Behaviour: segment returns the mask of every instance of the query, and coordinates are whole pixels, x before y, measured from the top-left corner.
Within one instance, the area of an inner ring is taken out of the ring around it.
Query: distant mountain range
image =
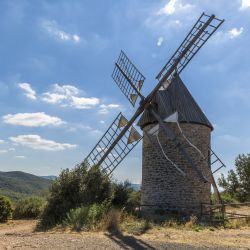
[[[0,172],[0,195],[4,195],[9,197],[14,201],[19,199],[22,198],[33,195],[40,196],[44,196],[48,193],[49,185],[51,184],[52,180],[37,176],[27,173],[19,171],[13,171],[9,172]]]
[[[141,188],[141,184],[131,184],[131,187],[136,191],[140,190]]]
[[[50,175],[52,176],[39,176],[41,177],[48,180],[54,180],[58,177],[56,176]]]

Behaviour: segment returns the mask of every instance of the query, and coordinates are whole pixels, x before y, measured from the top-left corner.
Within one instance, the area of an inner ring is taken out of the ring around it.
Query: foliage
[[[220,193],[221,197],[222,200],[224,204],[225,202],[226,204],[229,203],[237,203],[237,200],[230,195],[229,193],[222,192]]]
[[[6,197],[2,196],[0,196],[0,222],[6,222],[10,217],[11,219],[12,213],[12,209],[10,200]]]
[[[11,200],[15,202],[21,199],[23,199],[29,196],[35,195],[36,196],[44,196],[48,194],[48,190],[51,183],[51,181],[37,176],[19,171],[13,171],[9,172],[0,172],[0,195],[8,196]]]
[[[65,218],[67,213],[72,209],[80,207],[86,207],[96,203],[96,204],[100,204],[110,199],[112,193],[111,184],[109,180],[100,170],[97,166],[95,166],[88,170],[87,164],[83,163],[71,170],[67,169],[62,171],[60,175],[52,184],[46,206],[43,214],[42,214],[40,226],[45,229],[53,226],[57,224],[62,222]]]
[[[16,219],[34,219],[39,217],[43,211],[45,204],[45,199],[44,199],[40,197],[30,197],[19,201],[18,203],[17,201],[15,208],[13,212],[13,218]]]
[[[85,227],[87,227],[87,221],[89,209],[89,207],[78,207],[80,208],[75,208],[70,210],[67,214],[65,220],[64,218],[63,224],[64,226],[68,226],[72,228],[74,230],[79,231]]]
[[[228,193],[224,191],[220,192],[220,194],[222,201],[224,204],[233,203],[237,203],[237,200]],[[215,194],[213,193],[211,197],[212,204],[216,204],[217,200]]]
[[[137,206],[138,207],[140,204],[140,191],[135,191],[131,188],[131,184],[127,181],[119,183],[113,183],[113,194],[112,205],[117,208],[121,208],[127,211],[128,212],[133,212]]]
[[[117,183],[113,183],[113,194],[112,205],[115,207],[119,208],[123,208],[127,203],[128,202],[130,193],[133,191],[131,187],[131,184],[127,181],[123,182]]]
[[[246,155],[242,154],[237,157],[235,161],[235,171],[233,170],[229,170],[227,178],[222,174],[221,178],[218,179],[218,182],[219,186],[223,188],[227,194],[231,195],[233,198],[238,200],[242,202],[249,201],[250,201],[250,154]]]
[[[67,213],[66,217],[63,222],[63,226],[68,226],[77,231],[84,230],[94,229],[98,227],[101,220],[107,212],[109,207],[109,203],[105,202],[101,204],[93,204],[88,206],[84,206],[72,209]]]
[[[140,206],[141,198],[141,193],[140,191],[136,191],[132,190],[134,191],[130,192],[128,201],[127,202],[126,207],[126,211],[131,213],[135,213],[137,208]]]

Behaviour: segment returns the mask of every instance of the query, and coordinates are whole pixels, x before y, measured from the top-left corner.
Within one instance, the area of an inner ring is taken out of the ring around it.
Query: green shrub
[[[221,198],[222,202],[227,204],[230,203],[238,203],[238,201],[231,195],[230,194],[223,191],[223,192],[220,193]],[[211,197],[212,204],[216,204],[218,202],[216,197],[214,193],[213,193]]]
[[[39,217],[43,211],[45,204],[45,200],[39,197],[28,197],[30,198],[26,198],[17,202],[13,213],[13,218],[16,219],[35,219]]]
[[[233,198],[230,194],[223,192],[221,194],[221,198],[224,204],[225,203],[237,203],[237,200]]]
[[[109,207],[109,203],[105,202],[101,204],[93,204],[88,206],[84,206],[77,208],[72,209],[67,213],[66,217],[63,222],[63,226],[68,226],[74,230],[78,231],[83,230],[95,229],[99,227],[100,226],[100,222],[104,216],[108,211]]]
[[[96,203],[96,204],[100,204],[106,200],[110,200],[112,196],[111,184],[109,180],[97,166],[95,166],[88,170],[88,164],[83,163],[71,170],[67,169],[62,171],[60,175],[52,184],[49,197],[47,201],[47,205],[41,217],[41,221],[39,225],[40,228],[45,229],[49,228],[63,221],[70,210],[79,207],[86,207]]]
[[[63,222],[64,227],[65,226],[69,226],[70,227],[74,230],[79,231],[83,229],[84,229],[85,226],[87,230],[87,220],[89,211],[89,207],[81,207],[73,209],[72,209],[67,213],[66,218]]]
[[[127,181],[119,183],[113,183],[113,193],[112,205],[119,208],[122,208],[127,205],[127,201],[128,203],[129,196],[132,191],[131,184]]]
[[[11,219],[12,213],[12,208],[10,200],[6,197],[4,196],[0,196],[0,222],[3,223],[1,222],[6,222],[10,217]]]
[[[139,191],[133,191],[129,194],[129,198],[126,205],[126,211],[130,213],[132,213],[136,212],[136,209],[140,206],[141,202],[141,192]]]
[[[131,184],[127,181],[119,183],[113,183],[113,194],[112,205],[117,208],[121,208],[128,212],[134,212],[136,208],[140,205],[140,201],[141,195],[140,191],[135,191],[131,188]]]

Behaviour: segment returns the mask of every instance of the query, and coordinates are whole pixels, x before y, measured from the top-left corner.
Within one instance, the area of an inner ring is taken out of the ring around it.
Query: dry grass
[[[235,213],[240,214],[249,215],[250,217],[250,206],[227,206],[226,209],[227,212]]]
[[[103,231],[115,232],[119,232],[120,231],[121,215],[121,211],[116,209],[111,209],[103,218],[100,224],[100,229]]]
[[[128,230],[123,234],[125,238],[132,238],[136,240],[145,242],[149,244],[154,244],[155,249],[173,249],[172,246],[174,245],[182,247],[186,246],[186,249],[201,249],[199,248],[206,249],[249,249],[250,243],[250,227],[242,227],[238,229],[216,228],[213,230],[207,227],[197,232],[185,226],[185,224],[180,225],[174,221],[170,221],[160,224],[149,223],[149,229],[141,235],[143,228],[147,227],[148,222],[142,219],[137,219],[132,216],[128,216],[124,219],[122,214],[121,219],[121,227],[125,226],[126,227],[120,230]],[[10,221],[5,224],[0,224],[0,249],[18,248],[23,249],[80,249],[84,246],[85,249],[120,249],[118,245],[117,245],[107,237],[105,233],[97,232],[82,232],[78,233],[70,231],[63,231],[59,229],[55,229],[45,232],[41,232],[37,233],[33,231],[37,221]],[[128,235],[131,232],[138,234],[133,236]],[[135,247],[127,249],[139,249]]]
[[[121,223],[121,230],[124,232],[135,235],[140,235],[144,233],[153,227],[153,223],[151,221],[151,223],[147,220],[130,215],[124,214],[123,215]]]
[[[239,219],[234,219],[230,220],[225,224],[225,228],[232,229],[239,229],[245,227],[250,227],[250,218],[243,218]]]

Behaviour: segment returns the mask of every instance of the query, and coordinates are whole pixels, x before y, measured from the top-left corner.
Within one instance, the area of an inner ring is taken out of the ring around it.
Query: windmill
[[[116,62],[112,77],[120,89],[134,107],[140,98],[139,105],[133,116],[129,120],[120,112],[84,161],[91,166],[97,165],[109,176],[134,147],[142,140],[143,144],[142,175],[142,207],[145,214],[149,214],[157,208],[184,210],[194,213],[198,211],[201,203],[210,201],[210,190],[212,185],[219,202],[220,198],[213,174],[225,166],[210,146],[210,134],[213,128],[211,124],[201,110],[183,83],[179,76],[190,61],[224,21],[217,18],[213,15],[202,14],[173,55],[156,76],[157,84],[146,97],[142,94],[141,89],[145,81],[145,77],[130,60],[122,50]],[[133,125],[139,119],[138,124],[144,132],[142,136]],[[219,163],[216,170],[212,171],[212,166]]]

